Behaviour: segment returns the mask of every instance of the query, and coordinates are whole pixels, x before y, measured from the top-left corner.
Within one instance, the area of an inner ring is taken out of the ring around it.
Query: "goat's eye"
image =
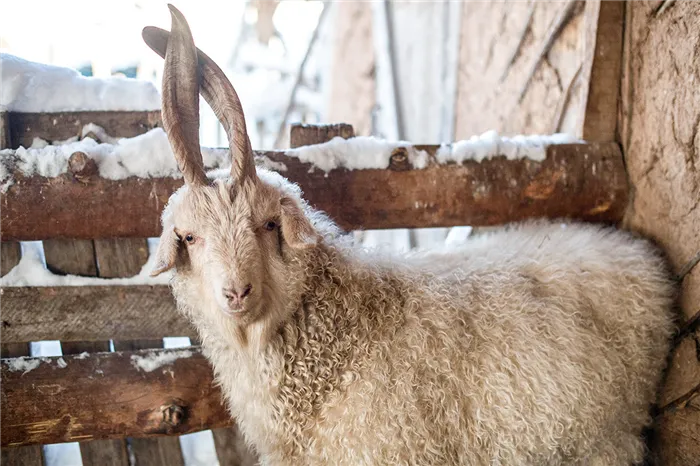
[[[191,244],[195,243],[196,239],[195,238],[192,234],[188,234],[184,236],[185,241],[189,244]]]
[[[269,231],[275,230],[274,229],[277,227],[277,223],[273,221],[268,221],[265,225],[265,229]]]

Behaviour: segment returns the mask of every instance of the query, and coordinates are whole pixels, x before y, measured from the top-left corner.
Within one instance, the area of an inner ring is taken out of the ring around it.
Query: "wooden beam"
[[[586,141],[597,142],[617,140],[618,104],[621,98],[621,74],[623,47],[624,18],[625,2],[590,0],[585,3],[584,17],[585,31],[585,55],[582,70],[584,83],[588,83],[588,88],[584,95],[584,102],[582,106],[582,136]]]
[[[526,159],[509,161],[503,156],[480,162],[468,161],[462,164],[432,165],[424,169],[412,169],[400,161],[406,159],[405,149],[398,149],[391,159],[397,162],[388,169],[354,170],[337,169],[327,174],[281,152],[258,153],[286,165],[284,176],[300,185],[311,205],[327,213],[347,230],[369,229],[439,227],[462,225],[484,226],[500,224],[536,217],[566,217],[589,221],[618,222],[627,204],[628,188],[625,169],[619,147],[613,143],[551,145],[547,148],[547,158],[542,163]],[[160,215],[171,193],[181,185],[183,181],[170,178],[107,180],[92,175],[78,183],[69,173],[53,178],[34,177],[26,178],[16,171],[15,182],[1,198],[2,240],[30,240],[54,238],[100,239],[114,237],[153,237],[161,234]],[[434,156],[439,146],[414,146]]]
[[[10,147],[15,149],[20,146],[29,147],[36,137],[52,142],[79,136],[84,125],[93,123],[105,129],[110,136],[119,137],[133,137],[144,133],[156,127],[162,127],[160,111],[94,111],[47,113],[29,113],[9,112]]]
[[[181,336],[196,337],[196,331],[176,309],[170,290],[167,286],[66,286],[62,287],[2,287],[2,338],[4,343],[49,340],[71,341],[128,340],[158,339],[167,336]]]
[[[219,387],[213,384],[211,367],[197,346],[183,349],[171,350],[160,349],[131,352],[99,353],[46,358],[6,359],[1,360],[2,393],[0,409],[2,447],[135,437],[139,438],[188,433],[232,425],[232,420],[222,402],[222,396]]]

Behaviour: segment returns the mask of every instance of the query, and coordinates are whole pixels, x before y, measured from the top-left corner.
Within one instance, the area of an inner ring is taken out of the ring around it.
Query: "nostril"
[[[243,290],[243,291],[240,296],[242,300],[243,297],[244,298],[249,295],[252,289],[252,285],[250,284],[248,284]]]

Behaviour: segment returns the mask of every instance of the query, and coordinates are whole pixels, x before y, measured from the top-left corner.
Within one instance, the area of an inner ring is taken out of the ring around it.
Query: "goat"
[[[328,217],[308,206],[298,187],[274,172],[256,168],[239,97],[222,71],[209,57],[196,48],[186,19],[171,5],[172,32],[150,27],[143,29],[144,41],[165,59],[163,82],[163,123],[186,184],[172,195],[162,215],[162,231],[153,276],[175,268],[171,286],[179,309],[194,323],[231,413],[264,464],[311,464],[628,465],[644,459],[643,428],[651,422],[649,411],[662,375],[674,325],[672,311],[674,288],[663,256],[647,241],[610,227],[539,220],[516,225],[449,252],[386,256],[356,248]],[[231,173],[205,174],[198,139],[198,91],[211,106],[227,132],[232,160]]]

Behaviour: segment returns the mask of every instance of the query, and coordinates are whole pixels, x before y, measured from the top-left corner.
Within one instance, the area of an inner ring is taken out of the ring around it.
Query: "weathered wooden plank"
[[[12,448],[4,448],[0,449],[1,455],[0,464],[4,466],[40,466],[44,465],[43,450],[39,444]],[[28,356],[30,353],[29,343],[8,344],[2,343],[2,358],[10,358],[24,356]]]
[[[584,18],[585,38],[585,55],[582,70],[582,81],[588,84],[588,90],[584,94],[582,132],[584,140],[595,142],[613,141],[617,139],[618,105],[620,101],[621,75],[625,2],[594,0],[585,2]]]
[[[464,225],[482,226],[499,224],[535,217],[567,217],[589,221],[616,222],[621,218],[628,200],[627,179],[619,147],[613,143],[551,145],[547,150],[547,158],[540,163],[528,159],[508,161],[504,156],[480,162],[468,161],[462,164],[431,165],[425,169],[411,169],[399,161],[407,159],[398,149],[395,164],[389,169],[358,170],[350,171],[339,169],[326,174],[281,153],[262,153],[273,160],[284,162],[287,168],[283,175],[301,186],[308,201],[315,207],[325,211],[345,229],[410,228]],[[181,185],[183,181],[170,178],[156,179],[129,178],[118,182],[94,177],[76,183],[69,174],[50,179],[39,177],[24,178],[16,172],[16,182],[2,197],[2,240],[25,240],[55,238],[154,237],[161,233],[160,218],[161,212],[171,193]],[[433,155],[439,146],[415,146]]]
[[[301,124],[292,124],[290,131],[290,147],[295,148],[304,146],[317,144],[329,141],[336,137],[341,137],[345,139],[351,138],[355,136],[354,130],[351,124],[339,123],[341,124],[323,125]]]
[[[195,336],[196,332],[186,319],[177,312],[170,290],[167,286],[140,286],[37,287],[6,287],[2,289],[2,316],[3,342],[21,342],[43,340],[77,341],[86,340],[106,340],[111,338],[117,340],[153,339],[165,336]]]
[[[3,381],[0,405],[1,446],[13,446],[134,437],[139,438],[188,433],[231,425],[232,421],[222,403],[220,389],[212,384],[212,369],[198,346],[179,350],[145,350],[134,352],[119,352],[45,358],[26,358],[20,366],[15,359],[3,359],[0,363],[0,373]]]
[[[132,438],[128,439],[136,465],[141,466],[184,466],[184,459],[178,438],[174,436],[168,437],[146,438]],[[132,351],[148,349],[162,348],[163,344],[162,338],[155,340],[114,341],[114,347],[116,351]]]
[[[153,128],[162,126],[160,111],[96,111],[74,112],[44,113],[25,113],[11,112],[9,128],[11,147],[16,148],[20,146],[29,147],[35,137],[52,142],[79,136],[84,125],[93,123],[104,128],[109,135],[117,137],[133,137],[144,133]]]
[[[0,276],[4,276],[13,268],[18,264],[21,258],[21,247],[19,242],[2,242],[0,245]]]
[[[103,278],[131,277],[138,274],[148,259],[149,254],[147,240],[142,238],[108,238],[94,241],[96,261],[97,261],[98,275]]]
[[[46,259],[47,268],[54,273],[61,275],[68,274],[86,276],[97,276],[97,271],[95,257],[94,245],[92,240],[48,239],[43,241],[44,254]]]
[[[240,430],[234,425],[233,427],[216,429],[212,430],[215,445],[218,459],[221,465],[236,466],[253,466],[259,464],[257,455],[248,448]]]
[[[55,273],[91,276],[96,276],[97,272],[94,243],[90,240],[50,240],[43,242],[44,252],[47,268]],[[82,459],[84,466],[128,466],[129,462],[125,443],[120,439],[83,442],[79,444]],[[100,341],[85,341],[61,342],[62,355],[74,355],[84,353],[108,352],[110,348],[108,339]]]

